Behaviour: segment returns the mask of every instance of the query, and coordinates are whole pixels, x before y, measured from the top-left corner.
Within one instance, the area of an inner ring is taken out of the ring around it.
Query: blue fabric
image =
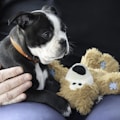
[[[60,114],[56,111],[44,104],[34,103],[25,102],[23,103],[19,103],[10,105],[2,106],[0,108],[0,120],[65,120],[65,118]]]
[[[23,103],[18,103],[10,105],[2,106],[0,108],[0,120],[65,120],[65,118],[60,114],[56,111],[48,106],[47,105],[38,103],[25,102]],[[111,95],[109,96],[105,96],[103,100],[97,105],[96,105],[92,111],[88,116],[86,120],[120,120],[120,95]],[[83,120],[80,116],[78,117],[76,117],[75,120]],[[70,119],[68,120],[73,120],[74,118]]]
[[[104,99],[97,105],[95,107],[89,115],[86,120],[120,120],[120,95],[112,95],[104,97]]]

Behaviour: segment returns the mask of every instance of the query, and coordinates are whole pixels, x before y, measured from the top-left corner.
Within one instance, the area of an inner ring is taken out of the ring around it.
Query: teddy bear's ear
[[[84,56],[82,56],[81,61],[81,63],[85,65],[90,68],[96,69],[100,69],[104,70],[108,72],[112,72],[119,71],[119,64],[117,60],[111,55],[107,53],[103,53],[96,48],[92,48],[87,50],[86,51],[86,52]]]

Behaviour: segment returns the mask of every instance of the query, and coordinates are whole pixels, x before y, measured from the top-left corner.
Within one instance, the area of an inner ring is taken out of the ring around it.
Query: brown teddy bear
[[[118,63],[111,55],[107,54],[103,54],[98,50],[95,48],[91,48],[93,49],[89,49],[86,53],[85,56],[82,57],[81,62],[82,63],[77,63],[75,64],[70,68],[69,69],[63,66],[59,61],[54,61],[51,65],[50,63],[50,68],[54,69],[55,73],[55,79],[60,82],[61,87],[59,92],[58,93],[58,94],[68,100],[72,108],[74,108],[78,111],[83,115],[87,115],[91,110],[97,99],[101,98],[100,96],[112,94],[119,94],[120,92],[120,72],[118,72],[119,68],[119,64]],[[95,56],[99,54],[100,58],[99,60],[98,57]],[[106,62],[102,65],[105,65],[101,67],[102,62]],[[111,66],[113,68],[113,72],[111,68]],[[95,55],[94,53],[95,50]],[[90,53],[91,55],[88,54]],[[94,63],[96,62],[97,64]],[[95,64],[95,68],[94,66]]]

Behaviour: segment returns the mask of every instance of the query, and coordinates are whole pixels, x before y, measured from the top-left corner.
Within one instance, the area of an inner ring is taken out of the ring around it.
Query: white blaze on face
[[[39,58],[41,62],[41,63],[46,64],[47,64],[54,60],[54,59],[58,59],[63,57],[66,53],[62,52],[64,53],[61,52],[62,49],[60,43],[59,43],[61,39],[62,39],[66,40],[67,46],[67,55],[69,51],[69,45],[67,37],[65,32],[61,30],[61,25],[60,21],[58,17],[51,13],[46,13],[42,11],[43,13],[47,14],[46,15],[53,25],[54,31],[52,39],[45,44],[34,48],[29,47],[30,50],[33,55],[39,57]],[[40,10],[36,11],[33,12],[41,12]]]

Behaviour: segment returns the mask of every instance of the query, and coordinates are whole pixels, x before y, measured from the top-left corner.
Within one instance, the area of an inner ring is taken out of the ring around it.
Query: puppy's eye
[[[43,33],[42,32],[41,37],[47,40],[51,38],[52,37],[52,33],[49,31],[47,31]]]

